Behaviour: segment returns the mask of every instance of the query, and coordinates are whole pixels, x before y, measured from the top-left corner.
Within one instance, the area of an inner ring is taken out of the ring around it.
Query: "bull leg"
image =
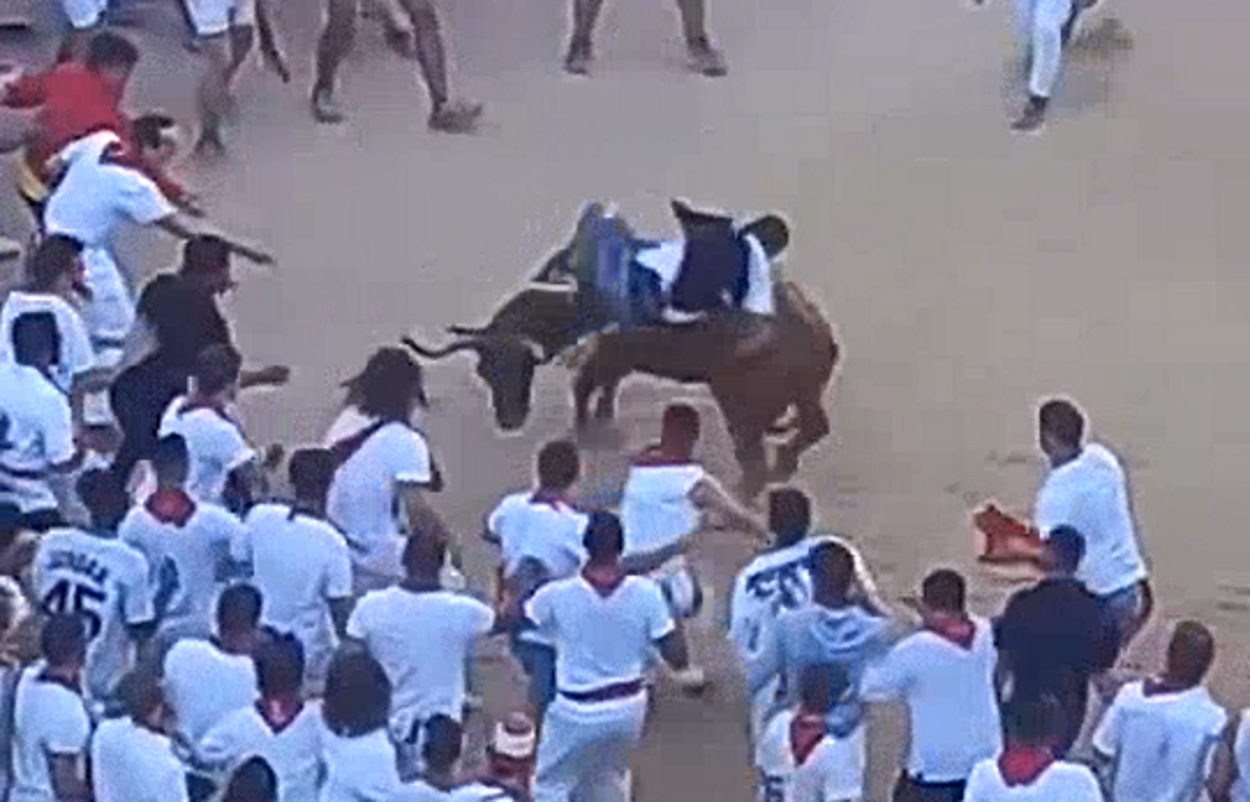
[[[587,364],[582,367],[576,375],[573,386],[573,397],[575,416],[575,427],[580,432],[588,428],[590,420],[589,411],[589,405],[591,397],[599,385],[595,372],[593,364]]]
[[[797,471],[802,454],[825,438],[831,431],[830,422],[817,394],[815,398],[803,400],[796,404],[798,415],[798,430],[790,440],[778,447],[773,474],[775,481],[788,481]]]
[[[739,488],[740,495],[748,502],[754,500],[764,488],[768,479],[768,469],[764,438],[764,427],[730,414],[722,405],[722,411],[734,446],[735,456],[742,472]]]
[[[601,384],[595,410],[595,419],[600,422],[610,422],[616,418],[616,404],[621,378],[617,377]]]

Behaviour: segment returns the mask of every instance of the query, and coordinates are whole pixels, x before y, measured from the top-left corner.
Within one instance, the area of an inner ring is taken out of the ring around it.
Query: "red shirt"
[[[21,77],[9,86],[0,102],[4,106],[21,109],[40,108],[36,120],[36,134],[26,149],[26,161],[31,170],[42,179],[48,180],[47,164],[50,159],[71,143],[85,136],[104,130],[113,130],[124,142],[133,143],[133,136],[130,120],[118,109],[119,99],[108,82],[100,75],[77,63],[66,61],[45,72]],[[163,171],[141,163],[136,159],[132,161],[117,160],[140,170],[153,180],[171,201],[178,203],[187,197],[185,189],[165,175]]]

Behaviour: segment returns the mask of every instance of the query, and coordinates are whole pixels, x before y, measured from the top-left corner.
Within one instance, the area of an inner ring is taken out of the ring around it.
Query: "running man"
[[[431,130],[449,133],[468,133],[475,130],[483,112],[482,103],[453,99],[450,94],[445,50],[438,11],[433,0],[380,0],[381,10],[391,45],[402,54],[415,57],[429,94],[431,107],[428,123]],[[326,22],[319,39],[316,58],[316,76],[311,98],[312,115],[318,122],[331,124],[342,123],[347,118],[333,97],[338,69],[353,45],[361,0],[327,0]]]

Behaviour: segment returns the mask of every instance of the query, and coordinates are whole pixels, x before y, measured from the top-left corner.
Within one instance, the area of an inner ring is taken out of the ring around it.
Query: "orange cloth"
[[[984,537],[983,551],[978,557],[982,562],[1003,564],[1020,563],[1036,564],[1040,561],[1042,541],[1037,530],[1025,523],[1003,512],[991,502],[974,514],[972,519],[975,527]]]

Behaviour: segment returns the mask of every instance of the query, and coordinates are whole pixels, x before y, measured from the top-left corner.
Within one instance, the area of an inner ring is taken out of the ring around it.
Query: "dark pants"
[[[513,654],[529,678],[528,699],[534,710],[536,721],[540,722],[555,694],[555,671],[556,657],[555,648],[519,639],[514,635],[510,641]]]
[[[171,402],[186,389],[186,379],[174,376],[153,361],[145,361],[123,371],[110,388],[110,407],[124,438],[112,465],[117,476],[123,483],[127,480],[136,463],[149,455],[157,443],[161,418]]]
[[[900,775],[895,785],[892,798],[893,802],[963,802],[967,782],[963,781],[936,783],[930,783],[911,777],[905,773]]]
[[[42,533],[54,528],[64,526],[64,519],[58,509],[44,509],[23,513],[18,522],[19,529],[34,532]]]

